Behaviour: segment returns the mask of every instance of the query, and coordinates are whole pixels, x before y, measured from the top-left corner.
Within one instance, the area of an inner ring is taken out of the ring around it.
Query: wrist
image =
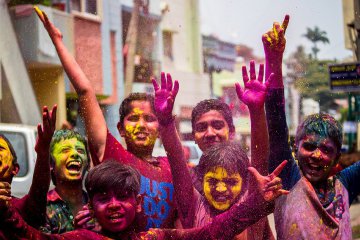
[[[168,116],[170,117],[163,118],[159,118],[158,121],[161,126],[167,126],[174,122],[175,120],[175,116]]]

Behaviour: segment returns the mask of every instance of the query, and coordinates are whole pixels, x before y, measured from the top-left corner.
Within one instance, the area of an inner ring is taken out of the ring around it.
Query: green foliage
[[[40,4],[47,6],[50,6],[51,4],[51,0],[10,0],[9,3],[10,6],[12,6],[24,4],[31,4],[35,5]]]
[[[311,30],[308,26],[307,31],[303,36],[313,43],[312,51],[314,55],[314,58],[317,59],[317,53],[321,50],[317,47],[317,43],[320,42],[324,43],[325,44],[330,42],[325,31],[320,30],[316,25],[313,30],[312,28]]]
[[[311,98],[319,102],[321,111],[327,112],[328,109],[337,107],[333,100],[340,98],[344,98],[347,96],[343,93],[330,92],[329,81],[329,76],[328,65],[336,63],[336,61],[328,60],[323,60],[319,61],[308,56],[306,54],[303,47],[300,46],[295,53],[293,53],[287,61],[288,70],[288,77],[294,82],[295,86],[300,93],[302,98]]]

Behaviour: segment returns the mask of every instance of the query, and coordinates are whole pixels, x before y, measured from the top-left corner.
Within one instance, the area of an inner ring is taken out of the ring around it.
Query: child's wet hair
[[[85,181],[85,187],[91,200],[95,194],[107,192],[114,191],[116,195],[127,196],[133,193],[136,197],[140,191],[140,174],[133,168],[129,166],[123,164],[113,159],[109,159],[91,169],[88,174]]]
[[[120,119],[119,122],[120,122],[120,126],[123,127],[124,122],[124,118],[132,111],[131,103],[134,101],[146,101],[150,103],[152,111],[155,113],[154,101],[154,97],[150,94],[144,93],[130,93],[129,96],[124,99],[121,104],[119,110]]]
[[[323,113],[318,113],[320,114],[315,114],[307,116],[303,122],[298,126],[295,138],[295,143],[297,147],[299,143],[306,135],[313,134],[324,136],[332,140],[335,144],[339,153],[341,151],[342,141],[342,128],[341,124],[330,115]]]
[[[216,99],[207,99],[209,100],[204,100],[200,102],[196,105],[192,111],[191,121],[192,125],[192,130],[194,134],[195,130],[195,125],[198,120],[203,114],[208,112],[212,110],[216,110],[217,111],[223,116],[229,127],[229,132],[231,133],[235,132],[235,127],[233,122],[232,113],[230,107],[225,103],[220,100]]]
[[[247,186],[248,180],[248,167],[250,167],[250,163],[249,159],[246,154],[243,150],[240,143],[235,141],[225,141],[217,144],[211,147],[204,152],[200,159],[199,164],[196,169],[197,176],[202,182],[204,177],[207,172],[215,170],[216,167],[223,167],[227,172],[230,175],[237,173],[239,173],[243,181],[243,186]],[[243,187],[241,191],[246,190],[246,187]]]
[[[2,138],[7,144],[10,150],[10,152],[13,158],[12,163],[13,164],[18,164],[17,160],[17,156],[14,148],[13,147],[13,146],[9,140],[4,134],[0,133],[0,138]]]

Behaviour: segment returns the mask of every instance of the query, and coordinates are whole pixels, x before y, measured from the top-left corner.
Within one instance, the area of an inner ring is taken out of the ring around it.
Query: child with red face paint
[[[275,73],[274,81],[270,84],[266,102],[267,119],[268,123],[270,144],[270,153],[269,164],[270,170],[278,166],[280,159],[288,159],[289,163],[281,174],[284,188],[290,191],[289,195],[280,197],[276,202],[274,214],[278,239],[352,239],[349,211],[349,206],[360,191],[360,162],[331,176],[331,170],[339,160],[342,141],[342,132],[341,125],[334,118],[327,114],[316,114],[309,116],[298,126],[295,139],[295,156],[299,164],[297,165],[293,157],[288,140],[288,129],[286,124],[284,91],[281,66],[285,42],[284,34],[290,18],[286,16],[282,25],[275,23],[272,29],[263,36],[263,42],[266,55],[266,73],[271,72]]]
[[[10,142],[4,135],[0,134],[0,200],[5,201],[9,201],[14,208],[24,219],[27,223],[33,227],[38,228],[45,222],[46,208],[46,196],[50,183],[49,150],[50,141],[55,129],[56,115],[56,105],[49,113],[47,107],[43,107],[43,124],[38,124],[38,138],[35,146],[35,150],[37,153],[37,157],[31,187],[27,195],[20,199],[11,196],[11,184],[13,177],[19,172],[19,165],[17,162],[17,156]],[[9,239],[4,237],[9,233],[7,229],[0,224],[0,239]]]
[[[153,105],[153,97],[147,94],[135,93],[129,95],[122,103],[119,110],[120,114],[120,120],[117,126],[120,134],[125,140],[127,147],[127,151],[119,142],[107,129],[106,122],[101,109],[96,98],[95,92],[90,82],[73,57],[68,51],[62,41],[62,34],[48,19],[45,13],[37,8],[37,13],[53,42],[63,66],[78,95],[81,110],[80,112],[84,121],[90,149],[94,166],[100,163],[105,159],[112,158],[129,165],[133,167],[139,171],[141,175],[141,189],[140,193],[144,198],[143,206],[144,218],[144,228],[147,229],[151,227],[174,227],[176,216],[175,200],[173,198],[173,189],[172,178],[168,161],[166,157],[153,157],[152,152],[154,147],[155,141],[158,136],[158,121],[155,115]],[[85,209],[82,215],[76,218],[78,222],[87,218],[89,212]]]
[[[101,232],[97,233],[84,229],[75,230],[60,235],[56,234],[50,235],[37,231],[26,224],[8,202],[0,199],[0,226],[7,228],[10,239],[34,239],[38,240],[45,239],[127,239],[155,239],[162,240],[171,239],[175,240],[180,239],[196,240],[203,239],[231,239],[238,233],[261,218],[265,216],[271,211],[273,200],[283,192],[277,177],[286,163],[281,165],[270,175],[265,177],[260,175],[253,167],[248,169],[253,176],[254,188],[250,188],[250,194],[240,203],[234,204],[228,211],[213,218],[212,222],[205,226],[198,228],[182,230],[172,229],[154,229],[144,232],[140,232],[136,231],[137,217],[141,211],[140,178],[139,173],[130,166],[124,165],[115,160],[109,160],[90,170],[85,182],[85,186],[90,198],[90,204],[93,208],[94,214],[102,228]]]
[[[249,161],[246,155],[242,150],[240,144],[231,143],[230,129],[234,131],[230,111],[229,115],[223,115],[225,107],[221,104],[207,100],[212,106],[212,109],[199,109],[199,117],[195,119],[195,127],[193,131],[199,145],[204,152],[197,170],[202,190],[204,196],[200,195],[191,182],[190,172],[186,167],[186,163],[172,115],[173,104],[179,88],[178,82],[173,83],[170,74],[165,77],[163,73],[161,80],[161,88],[154,79],[153,82],[155,93],[155,106],[160,125],[160,134],[169,159],[172,172],[176,196],[182,225],[186,228],[199,227],[206,225],[217,215],[227,210],[235,203],[242,200],[246,195],[248,187],[247,168]],[[240,99],[248,105],[251,113],[252,131],[259,131],[256,136],[252,136],[253,165],[261,171],[267,172],[266,168],[267,154],[267,135],[264,108],[265,96],[267,85],[262,83],[263,77],[263,66],[260,67],[258,80],[256,78],[254,61],[250,65],[250,81],[245,67],[243,67],[245,90],[241,89],[240,85],[236,85],[237,93]],[[274,239],[266,218],[261,220],[242,233],[235,239]],[[262,141],[260,135],[264,136]],[[226,121],[225,118],[231,119]]]

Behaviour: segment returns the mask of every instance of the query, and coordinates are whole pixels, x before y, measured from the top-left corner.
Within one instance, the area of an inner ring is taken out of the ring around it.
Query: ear
[[[229,134],[229,140],[233,140],[234,139],[236,134],[235,131],[230,131]]]
[[[139,193],[136,197],[136,205],[137,203],[136,208],[136,213],[140,213],[142,210],[142,205],[143,199],[141,195]]]
[[[125,130],[120,122],[118,122],[117,125],[117,127],[121,137],[125,137]]]
[[[18,163],[14,163],[13,166],[11,173],[13,176],[17,175],[18,173],[20,168]]]

